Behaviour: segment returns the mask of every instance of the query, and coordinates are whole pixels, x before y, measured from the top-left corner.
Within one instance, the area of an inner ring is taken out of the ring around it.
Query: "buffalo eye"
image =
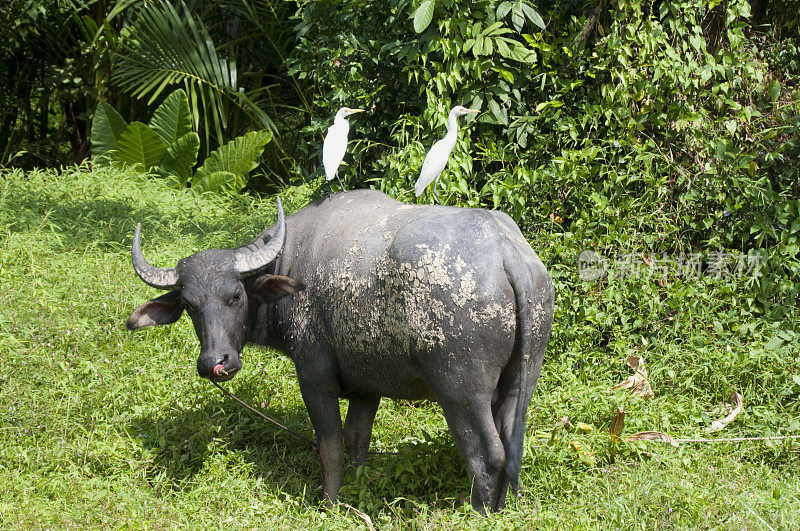
[[[241,292],[236,292],[235,294],[228,299],[227,304],[229,306],[234,306],[238,304],[241,298]]]

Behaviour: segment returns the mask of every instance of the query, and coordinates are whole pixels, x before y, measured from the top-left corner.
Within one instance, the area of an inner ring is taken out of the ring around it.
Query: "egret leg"
[[[344,186],[342,182],[337,173],[336,176],[337,180],[338,180],[342,190],[342,192],[346,191]]]
[[[433,189],[435,197],[438,204],[441,205],[441,203],[436,186],[435,185]]]

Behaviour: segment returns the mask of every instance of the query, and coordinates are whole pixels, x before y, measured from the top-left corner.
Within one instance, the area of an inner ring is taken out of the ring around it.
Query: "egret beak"
[[[467,109],[467,112],[471,113],[475,113],[476,114],[481,112],[478,110],[471,109]]]
[[[349,116],[349,114],[353,114],[361,112],[365,112],[365,110],[363,109],[349,109],[347,113]]]

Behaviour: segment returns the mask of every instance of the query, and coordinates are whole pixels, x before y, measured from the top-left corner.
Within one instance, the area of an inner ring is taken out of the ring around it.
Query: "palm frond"
[[[120,50],[114,77],[122,89],[139,98],[149,97],[149,102],[154,102],[169,86],[183,84],[188,95],[193,122],[196,129],[202,121],[208,142],[209,131],[213,128],[220,141],[232,111],[242,113],[259,128],[275,132],[274,122],[259,106],[239,90],[236,61],[232,58],[226,58],[219,52],[202,20],[195,20],[185,3],[181,1],[183,16],[170,4],[163,0],[143,6]]]

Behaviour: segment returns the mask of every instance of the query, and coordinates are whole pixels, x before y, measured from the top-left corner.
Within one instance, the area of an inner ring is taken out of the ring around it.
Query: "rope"
[[[800,435],[787,435],[783,436],[769,436],[747,437],[726,438],[710,439],[673,439],[674,441],[679,443],[683,442],[698,443],[723,442],[741,442],[752,441],[775,440],[800,439]]]
[[[210,380],[221,392],[249,410],[255,413],[261,417],[305,442],[315,449],[319,449],[317,445],[313,440],[287,427],[246,403],[220,386],[217,382]],[[372,455],[398,455],[400,452],[376,451],[368,451],[367,454]]]
[[[210,380],[220,391],[240,404],[250,411],[255,413],[278,427],[288,432],[298,438],[304,441],[316,449],[317,446],[315,442],[309,438],[287,427],[271,418],[249,405],[232,394],[219,385],[216,381]]]
[[[760,441],[775,440],[800,439],[800,435],[786,435],[782,436],[761,436],[751,437],[717,438],[712,439],[704,438],[669,438],[676,443],[702,443],[735,442]],[[317,444],[309,438],[287,427],[244,402],[220,386],[217,382],[210,380],[221,392],[254,413],[305,442],[314,448],[317,448]],[[396,455],[400,452],[392,452],[371,451],[367,454],[377,455],[384,454]]]

